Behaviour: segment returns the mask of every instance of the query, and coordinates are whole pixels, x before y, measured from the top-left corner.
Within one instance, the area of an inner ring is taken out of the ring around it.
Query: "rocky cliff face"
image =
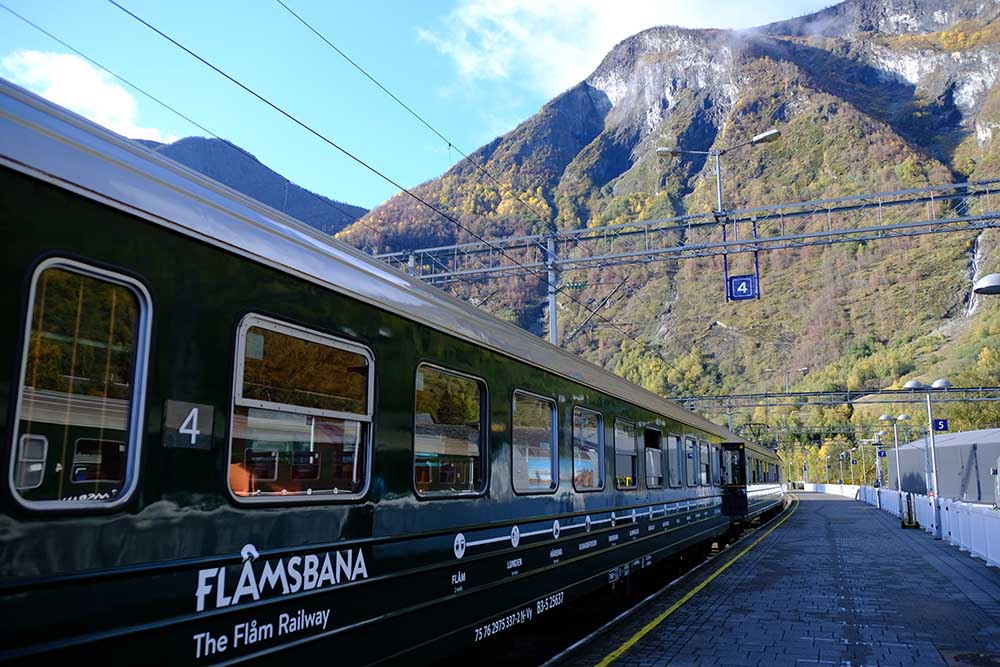
[[[474,154],[502,183],[497,185],[462,163],[417,191],[486,236],[626,222],[714,208],[714,165],[691,154],[666,164],[654,155],[657,145],[704,151],[733,145],[773,126],[782,129],[781,141],[725,157],[724,199],[728,208],[803,200],[1000,176],[1000,0],[850,0],[816,14],[747,31],[689,30],[669,26],[649,29],[619,43],[587,80],[546,105],[538,114]],[[595,306],[620,280],[626,284],[601,314],[662,351],[654,361],[612,327],[594,328],[575,338],[569,347],[658,391],[715,391],[764,385],[764,368],[781,364],[811,367],[810,379],[824,385],[888,384],[913,368],[911,359],[938,350],[926,363],[961,365],[967,340],[978,325],[971,321],[941,338],[942,325],[962,317],[969,294],[970,248],[994,248],[992,237],[965,234],[767,255],[762,258],[765,300],[737,306],[720,302],[721,266],[713,260],[596,271],[570,278],[596,286],[584,295]],[[408,248],[463,240],[454,227],[398,196],[367,216],[380,234],[354,225],[341,238],[370,249]],[[523,325],[541,330],[541,286],[528,278],[476,288],[457,286],[463,296],[490,294],[490,307]],[[561,314],[568,332],[584,320],[588,311],[564,299]],[[992,305],[975,311],[976,323],[998,315]],[[979,271],[993,269],[988,252]]]
[[[814,14],[765,26],[762,31],[770,35],[800,37],[830,37],[852,39],[864,33],[875,33],[901,35],[939,32],[962,21],[977,20],[986,22],[996,19],[1000,6],[995,0],[848,0]]]

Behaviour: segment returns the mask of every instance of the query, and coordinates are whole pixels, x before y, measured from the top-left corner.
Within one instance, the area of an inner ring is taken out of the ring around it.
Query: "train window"
[[[476,378],[424,364],[417,368],[416,385],[414,439],[414,481],[417,493],[421,495],[436,495],[477,494],[483,492],[485,480],[484,468],[486,387],[484,382]]]
[[[716,486],[721,486],[721,462],[722,452],[721,448],[716,445],[711,445],[712,484]]]
[[[637,454],[637,431],[634,423],[616,419],[614,432],[616,489],[636,489],[638,485]]]
[[[48,444],[48,439],[44,436],[25,434],[21,438],[13,479],[15,488],[20,491],[34,489],[40,486],[44,480],[45,464],[47,460]]]
[[[516,491],[526,493],[555,491],[558,480],[557,432],[556,403],[550,399],[516,390],[513,395],[512,419],[513,463],[513,486]]]
[[[351,499],[361,496],[367,487],[372,413],[372,355],[365,347],[307,329],[250,314],[240,324],[237,341],[237,358],[231,432],[228,482],[231,493],[239,502],[311,501]]]
[[[579,491],[594,491],[603,489],[603,416],[599,413],[577,407],[573,411],[573,470],[574,488]]]
[[[740,485],[745,485],[746,481],[746,469],[744,463],[744,450],[741,448],[724,451],[724,460],[725,480],[727,484]]]
[[[646,482],[647,488],[658,488],[662,487],[664,480],[663,466],[662,433],[655,429],[645,427],[643,436],[646,465]]]
[[[686,467],[687,486],[697,486],[699,483],[699,474],[698,451],[697,441],[693,438],[687,437],[685,441]]]
[[[32,280],[11,456],[10,481],[16,499],[24,506],[35,509],[103,507],[116,506],[126,502],[136,488],[151,308],[148,292],[135,280],[70,260],[50,259],[40,264]]]
[[[94,438],[81,438],[75,442],[71,476],[71,482],[78,484],[87,482],[104,481],[121,483],[123,477],[127,448],[124,442],[112,441]]]
[[[702,486],[706,486],[710,485],[711,475],[711,460],[709,454],[709,447],[707,443],[701,442],[699,445],[699,467],[700,477],[699,481]]]
[[[672,434],[667,437],[667,462],[669,483],[671,487],[680,487],[683,483],[684,454],[680,442],[680,437]]]

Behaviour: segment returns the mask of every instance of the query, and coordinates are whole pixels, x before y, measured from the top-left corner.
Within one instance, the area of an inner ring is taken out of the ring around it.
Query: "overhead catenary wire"
[[[21,14],[0,2],[0,7],[25,23],[83,59],[112,76],[160,106],[219,141],[228,148],[245,157],[253,157],[245,150],[225,139],[220,135],[113,70]],[[377,228],[365,222],[362,218],[339,206],[334,202],[305,188],[299,188],[305,193],[319,202],[336,210],[352,220],[378,234],[382,233]],[[481,279],[457,276],[455,277],[473,287],[479,287]],[[495,290],[475,304],[481,309],[500,290]],[[428,258],[447,271],[449,267],[436,257]]]
[[[363,67],[338,47],[301,15],[292,9],[282,0],[275,0],[278,4],[363,75],[440,139],[447,144],[449,151],[453,149],[478,170],[502,189],[506,188],[524,208],[531,212],[541,222],[545,222],[545,217],[529,204],[514,190],[513,186],[506,186],[482,164],[475,160],[431,124],[395,94],[389,90]],[[544,251],[548,251],[540,242],[536,242],[537,246]],[[589,248],[582,246],[588,254],[592,254]]]
[[[554,288],[545,276],[524,265],[504,250],[468,227],[452,216],[365,161],[324,134],[226,72],[150,23],[129,10],[114,0],[107,0],[110,4],[150,30],[171,43],[275,111],[359,165],[392,185],[408,196],[479,241],[494,248],[497,252],[545,284]],[[660,354],[653,347],[626,332],[573,296],[567,293],[571,300],[613,327],[623,336],[655,354]]]

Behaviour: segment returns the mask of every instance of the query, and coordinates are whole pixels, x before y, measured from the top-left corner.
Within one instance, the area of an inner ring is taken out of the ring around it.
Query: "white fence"
[[[856,485],[840,484],[824,484],[804,483],[804,490],[837,495],[857,499],[860,486]]]
[[[994,567],[1000,567],[1000,511],[985,505],[966,503],[949,499],[941,499],[941,530],[943,539]],[[924,495],[903,493],[901,499],[899,493],[893,490],[835,484],[804,484],[804,490],[832,494],[857,499],[900,518],[900,508],[907,515],[907,504],[912,507],[912,513],[919,526],[931,533],[935,532],[933,498]]]

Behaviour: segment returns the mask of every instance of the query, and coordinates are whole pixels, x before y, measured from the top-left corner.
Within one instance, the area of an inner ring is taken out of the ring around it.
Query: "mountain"
[[[366,209],[327,198],[300,187],[264,165],[254,156],[234,144],[222,140],[198,137],[189,137],[167,144],[146,140],[137,140],[143,145],[290,216],[325,233],[335,234],[367,213]]]
[[[659,145],[706,152],[737,144],[771,127],[781,128],[781,140],[723,156],[724,200],[729,209],[1000,177],[1000,0],[849,0],[817,13],[747,31],[653,27],[617,44],[588,78],[544,105],[538,113],[471,155],[503,184],[485,179],[466,161],[415,190],[483,237],[596,226],[713,210],[715,203],[714,163],[696,155],[663,163],[654,152]],[[710,394],[784,388],[783,369],[809,368],[789,375],[792,386],[801,389],[886,387],[907,375],[933,380],[934,373],[952,373],[955,379],[995,371],[981,363],[982,350],[1000,351],[1000,309],[994,301],[971,299],[971,278],[1000,268],[997,233],[991,230],[762,253],[763,300],[724,304],[720,258],[608,268],[563,275],[563,281],[593,285],[576,297],[594,308],[624,281],[600,313],[617,327],[594,321],[566,347],[663,395]],[[473,237],[399,194],[338,235],[362,248],[384,251],[462,242]],[[451,289],[540,334],[544,327],[544,285],[529,276],[471,286],[457,282]],[[565,335],[584,323],[590,312],[562,293],[559,324]],[[1000,384],[1000,375],[979,378],[986,384]],[[655,350],[635,344],[619,327]]]

